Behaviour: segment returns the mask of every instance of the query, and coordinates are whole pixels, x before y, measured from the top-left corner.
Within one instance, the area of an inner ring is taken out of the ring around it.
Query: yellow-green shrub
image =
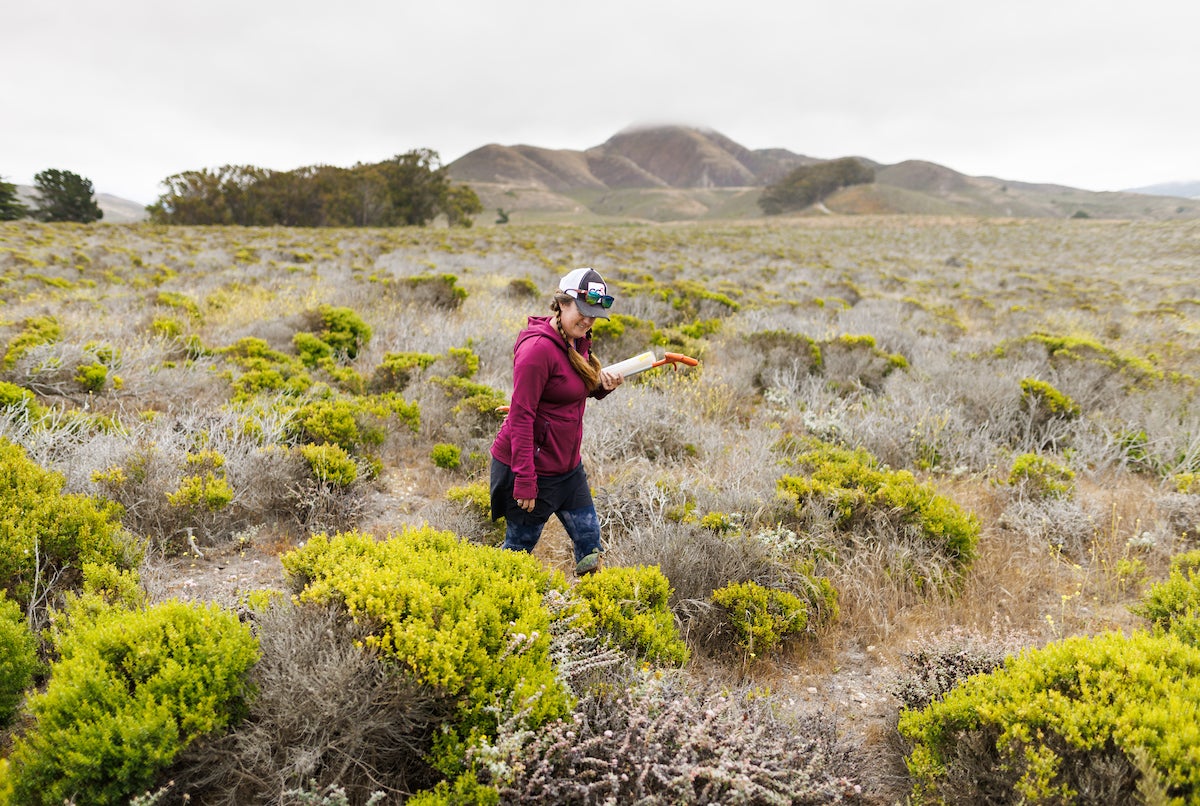
[[[712,602],[721,607],[738,637],[738,643],[749,659],[777,649],[784,641],[804,634],[809,622],[807,603],[792,593],[763,586],[751,581],[740,583],[731,583],[712,592]]]
[[[816,503],[832,508],[837,529],[847,530],[874,517],[881,517],[917,528],[925,539],[948,558],[955,567],[962,569],[974,558],[980,530],[978,518],[939,494],[931,484],[917,482],[910,472],[880,468],[876,459],[863,449],[850,450],[814,439],[789,440],[784,447],[795,452],[789,462],[808,474],[804,476],[785,475],[777,483],[780,493],[792,502],[798,516],[806,506]]]
[[[1073,419],[1079,417],[1082,412],[1080,406],[1071,398],[1048,383],[1034,378],[1026,378],[1021,380],[1020,385],[1022,391],[1021,398],[1021,408],[1031,411],[1042,411],[1046,416],[1064,419]]]
[[[455,377],[466,379],[472,378],[478,371],[480,364],[479,356],[469,347],[450,347],[446,353],[451,366],[450,373]]]
[[[1024,492],[1034,498],[1068,498],[1073,494],[1075,473],[1070,469],[1038,454],[1026,453],[1015,458],[1007,481],[1009,485],[1020,488]]]
[[[303,601],[340,605],[358,622],[373,626],[367,644],[410,669],[421,680],[459,701],[456,723],[437,739],[433,763],[446,774],[458,774],[464,747],[478,736],[496,736],[498,709],[514,703],[528,705],[528,718],[534,726],[566,714],[570,706],[569,695],[557,678],[549,657],[550,616],[541,599],[552,588],[566,586],[560,575],[551,575],[531,555],[465,543],[452,534],[425,527],[409,528],[382,541],[360,533],[313,536],[304,547],[284,555],[282,561]]]
[[[241,624],[236,615],[215,606],[168,601],[141,612],[105,607],[72,617],[57,641],[60,659],[52,665],[48,688],[27,702],[34,726],[15,742],[8,773],[15,803],[31,806],[72,802],[95,804],[123,804],[149,788],[182,748],[201,735],[219,731],[243,717],[249,689],[247,674],[257,658],[257,646],[248,626]]]
[[[1134,802],[1135,779],[1132,761],[1123,768],[1112,763],[1113,750],[1127,760],[1142,753],[1175,803],[1195,803],[1200,795],[1200,723],[1196,711],[1200,698],[1200,650],[1171,635],[1136,632],[1128,637],[1113,632],[1093,638],[1075,637],[1008,659],[1002,670],[969,678],[921,711],[902,711],[898,729],[914,746],[907,760],[917,803],[970,799],[976,802],[1074,803],[1082,777],[1111,786],[1112,802]],[[963,793],[964,782],[975,788]]]
[[[319,481],[341,487],[348,487],[357,479],[358,469],[352,457],[340,446],[328,443],[320,444],[307,444],[299,446],[299,451],[308,464],[314,477]]]
[[[583,577],[575,584],[573,591],[587,606],[587,612],[582,614],[577,623],[586,633],[607,635],[618,645],[653,663],[665,663],[682,666],[689,660],[689,650],[678,633],[673,614],[667,605],[671,592],[669,582],[657,566],[608,568]]]
[[[99,362],[85,365],[79,365],[76,369],[75,381],[86,391],[96,393],[102,391],[108,379],[108,368]]]
[[[367,344],[372,336],[372,329],[351,308],[327,305],[323,305],[318,309],[324,329],[318,334],[321,341],[328,345],[333,352],[348,359],[356,358],[359,347]]]
[[[1168,580],[1152,585],[1139,604],[1129,608],[1132,612],[1149,620],[1155,627],[1171,632],[1181,639],[1200,648],[1200,571],[1194,565],[1196,551],[1173,558],[1171,571]]]
[[[25,689],[30,685],[37,666],[37,645],[22,609],[18,603],[7,598],[4,591],[0,589],[0,727],[6,726],[17,711]]]
[[[33,348],[40,345],[55,342],[62,338],[62,327],[54,316],[45,315],[28,318],[22,324],[22,330],[8,342],[2,365],[6,368],[12,368],[20,357]]]
[[[434,465],[440,468],[452,470],[461,466],[461,449],[456,445],[445,443],[438,443],[433,446],[430,456]]]
[[[0,381],[0,409],[11,409],[24,411],[31,420],[39,418],[44,411],[38,402],[33,392],[18,385],[12,383]]]
[[[438,359],[437,355],[426,353],[410,352],[390,353],[385,354],[380,365],[376,368],[372,377],[371,385],[373,389],[401,391],[410,381],[414,372],[425,369]]]
[[[80,495],[61,494],[64,480],[61,475],[43,469],[29,459],[22,448],[0,438],[0,588],[26,609],[35,593],[44,599],[39,608],[51,603],[65,591],[78,588],[82,580],[81,570],[85,563],[112,564],[120,568],[135,568],[141,559],[132,539],[121,527],[121,507],[111,502]]]

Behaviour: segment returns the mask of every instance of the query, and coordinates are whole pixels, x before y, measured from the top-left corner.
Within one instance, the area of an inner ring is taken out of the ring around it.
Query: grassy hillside
[[[634,685],[635,671],[593,645],[565,638],[547,655],[574,671],[579,720],[603,725],[594,739],[608,758],[625,758],[614,745],[655,714],[700,727],[681,742],[698,753],[725,739],[823,783],[819,802],[894,803],[910,785],[894,720],[924,661],[954,649],[994,664],[1024,648],[1148,624],[1129,610],[1200,536],[1200,284],[1193,270],[1200,232],[1197,222],[945,217],[948,207],[929,201],[919,217],[871,216],[873,210],[914,202],[912,189],[879,185],[852,189],[828,200],[830,214],[668,226],[634,224],[664,209],[745,217],[754,194],[738,191],[572,194],[589,215],[496,190],[484,203],[516,210],[509,224],[468,229],[321,230],[0,224],[0,435],[64,478],[63,492],[119,502],[124,526],[149,547],[139,575],[151,602],[182,596],[242,608],[251,590],[288,588],[279,557],[319,535],[361,531],[379,537],[426,525],[487,547],[498,539],[482,508],[488,449],[511,385],[511,342],[528,314],[544,313],[556,279],[574,266],[595,266],[617,292],[613,319],[596,327],[596,349],[608,363],[651,349],[697,356],[697,369],[643,373],[588,409],[584,454],[605,533],[608,570],[657,567],[671,588],[660,597],[692,657],[678,674]],[[336,625],[281,622],[265,618],[263,672],[294,679],[304,651],[280,636],[342,634]],[[806,614],[805,627],[755,633],[719,601],[750,601],[763,588]],[[524,746],[516,723],[491,727],[511,769],[555,769],[551,738]],[[403,725],[437,725],[448,705],[416,685],[378,698],[413,703]],[[270,755],[272,730],[261,712],[226,740],[261,759]],[[534,556],[544,571],[571,571],[567,538],[552,524]],[[197,749],[184,782],[230,763],[231,744]],[[432,780],[408,767],[359,784],[408,793]],[[377,659],[361,659],[347,636],[341,668],[384,681]],[[412,727],[405,739],[427,749],[431,731]],[[277,689],[270,702],[286,716],[290,698]],[[814,737],[804,752],[775,738]],[[335,679],[312,664],[302,680]],[[339,781],[323,767],[321,785]]]

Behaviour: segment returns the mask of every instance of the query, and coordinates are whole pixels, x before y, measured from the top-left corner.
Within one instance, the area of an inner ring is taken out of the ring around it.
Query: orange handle
[[[653,367],[658,367],[669,363],[674,364],[682,363],[688,366],[698,366],[698,360],[694,358],[681,354],[676,353],[666,352],[663,359],[658,360],[651,365]]]

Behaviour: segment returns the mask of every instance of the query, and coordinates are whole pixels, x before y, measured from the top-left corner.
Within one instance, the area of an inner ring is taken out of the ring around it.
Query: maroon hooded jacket
[[[491,448],[491,456],[512,468],[515,476],[513,495],[515,499],[536,499],[538,491],[537,476],[556,476],[571,472],[580,464],[584,411],[589,394],[584,383],[569,362],[566,344],[556,328],[553,317],[530,316],[527,327],[518,335],[514,348],[513,390],[509,412]],[[575,347],[586,360],[590,352],[591,339],[579,339]],[[589,395],[598,399],[608,395],[608,390],[599,387]]]

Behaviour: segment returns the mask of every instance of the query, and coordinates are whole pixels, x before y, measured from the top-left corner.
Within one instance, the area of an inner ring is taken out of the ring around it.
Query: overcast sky
[[[609,0],[587,4],[560,0],[232,0],[4,0],[0,17],[0,177],[23,185],[47,167],[72,171],[92,180],[96,190],[145,203],[158,199],[164,177],[187,170],[243,163],[282,171],[306,165],[376,162],[418,147],[435,150],[445,164],[489,142],[584,150],[632,125],[677,123],[713,129],[750,148],[781,148],[823,159],[857,154],[884,163],[921,158],[967,173],[1105,191],[1200,178],[1200,3],[1195,0],[771,0]]]

